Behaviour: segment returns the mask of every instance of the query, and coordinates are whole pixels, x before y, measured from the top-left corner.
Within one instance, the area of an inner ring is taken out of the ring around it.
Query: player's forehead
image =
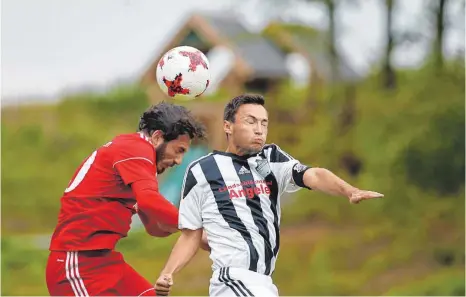
[[[238,109],[237,113],[237,117],[240,118],[253,117],[259,120],[266,120],[268,119],[268,115],[267,111],[262,105],[256,104],[242,104]]]
[[[168,142],[168,146],[169,145],[176,148],[182,148],[186,151],[187,151],[191,143],[191,139],[188,134],[183,134],[179,136],[175,139]]]

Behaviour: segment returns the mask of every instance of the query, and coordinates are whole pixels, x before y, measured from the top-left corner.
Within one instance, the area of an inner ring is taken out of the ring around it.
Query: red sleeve
[[[158,222],[174,226],[178,226],[178,209],[162,196],[158,191],[158,187],[155,181],[146,180],[134,182],[131,186],[137,200],[138,212],[142,212],[146,219],[144,223],[147,230],[151,225],[156,226]]]
[[[152,226],[157,226],[158,222],[174,226],[178,225],[178,209],[167,200],[159,193],[158,184],[156,177],[155,152],[151,146],[143,142],[138,140],[134,141],[126,141],[114,146],[113,166],[117,171],[125,184],[130,185],[136,197],[138,210],[146,218],[144,224],[146,229],[150,230]]]
[[[130,141],[118,144],[114,146],[113,166],[121,177],[124,183],[127,185],[140,180],[155,180],[156,176],[155,153],[153,149],[148,145],[139,141]]]

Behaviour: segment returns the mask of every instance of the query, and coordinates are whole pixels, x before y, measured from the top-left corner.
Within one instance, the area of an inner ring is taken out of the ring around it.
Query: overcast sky
[[[179,0],[171,2],[150,0],[1,0],[1,76],[2,97],[47,96],[56,96],[60,90],[87,85],[103,86],[117,79],[138,77],[145,69],[155,54],[193,9],[217,9],[229,4],[228,0]],[[380,0],[362,0],[359,8],[346,8],[341,15],[341,51],[349,58],[349,62],[359,71],[368,71],[378,59],[383,48],[384,16]],[[428,34],[429,30],[423,17],[422,10],[425,0],[403,0],[398,8],[396,23],[400,26],[414,27]],[[395,63],[404,66],[415,66],[423,59],[426,51],[424,45],[416,47],[402,48],[396,52]],[[447,35],[447,50],[450,54],[460,47],[464,47],[464,20],[457,30]],[[306,12],[311,24],[321,24],[325,19],[325,14],[317,5]],[[248,12],[250,23],[256,27],[261,24],[261,18],[254,20],[255,12]],[[451,15],[457,15],[462,7],[457,6],[449,8]],[[243,3],[243,11],[254,11],[250,3],[237,1]]]

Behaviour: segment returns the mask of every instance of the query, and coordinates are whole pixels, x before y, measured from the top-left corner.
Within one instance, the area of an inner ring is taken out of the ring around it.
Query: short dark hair
[[[202,139],[206,137],[206,131],[204,125],[195,118],[188,109],[183,106],[181,106],[165,102],[161,102],[148,108],[142,115],[139,122],[139,131],[143,131],[150,135],[155,131],[159,130],[162,131],[165,141],[170,141],[175,139],[182,135],[188,134],[191,139],[196,138]]]
[[[234,98],[227,103],[224,110],[224,120],[230,121],[231,122],[235,122],[235,116],[237,112],[240,107],[241,106],[245,104],[255,104],[264,106],[265,105],[265,101],[263,96],[262,95],[254,94],[244,94]]]

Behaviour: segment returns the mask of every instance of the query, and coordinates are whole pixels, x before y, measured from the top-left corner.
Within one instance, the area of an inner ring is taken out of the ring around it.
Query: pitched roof
[[[281,78],[289,76],[285,62],[285,55],[275,44],[260,34],[253,33],[249,31],[243,26],[238,18],[233,16],[222,16],[203,13],[202,16],[216,31],[230,40],[234,45],[238,53],[249,65],[254,71],[253,76],[257,78],[264,77],[268,77]]]

